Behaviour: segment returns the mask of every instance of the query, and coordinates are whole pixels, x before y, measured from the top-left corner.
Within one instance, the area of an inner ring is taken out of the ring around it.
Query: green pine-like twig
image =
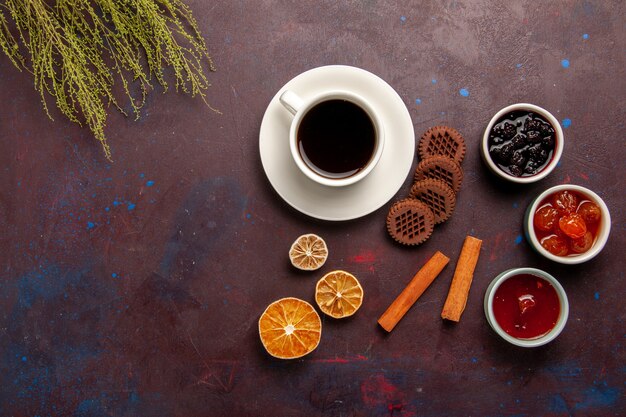
[[[79,124],[86,124],[101,143],[106,157],[111,160],[111,152],[105,136],[107,109],[110,103],[125,115],[115,88],[118,82],[136,117],[155,78],[167,91],[168,85],[164,72],[164,68],[172,68],[176,89],[200,97],[211,108],[206,99],[205,91],[210,85],[205,74],[205,67],[213,72],[214,66],[191,10],[180,0],[6,0],[0,7],[0,48],[16,67],[31,72],[34,78],[35,88],[39,91],[44,109],[50,118],[47,101],[52,96],[58,108],[69,120]],[[138,86],[141,98],[135,98],[131,92],[132,85]]]

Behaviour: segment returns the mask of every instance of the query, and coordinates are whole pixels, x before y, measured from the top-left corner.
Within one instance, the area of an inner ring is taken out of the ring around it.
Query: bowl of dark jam
[[[565,326],[569,315],[569,305],[565,291],[558,281],[551,275],[539,269],[525,267],[507,270],[496,277],[489,286],[484,296],[484,309],[488,323],[497,334],[511,344],[526,348],[542,346],[552,341],[561,333]]]
[[[611,223],[610,212],[605,202],[594,192],[584,187],[572,184],[565,184],[552,187],[539,194],[528,207],[524,219],[524,229],[527,240],[533,249],[546,258],[562,264],[578,264],[588,261],[596,256],[606,245],[610,233]]]
[[[503,179],[517,183],[531,183],[541,180],[551,173],[557,165],[563,152],[564,142],[563,132],[557,119],[546,110],[536,105],[525,103],[517,103],[506,107],[497,112],[490,121],[485,130],[481,145],[481,153],[484,161],[492,173]]]

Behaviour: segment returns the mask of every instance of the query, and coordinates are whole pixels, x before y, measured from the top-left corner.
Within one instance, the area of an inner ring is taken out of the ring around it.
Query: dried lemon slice
[[[325,262],[328,256],[328,250],[325,242],[320,236],[313,234],[306,234],[297,238],[293,243],[289,251],[289,256],[292,264],[297,268],[303,270],[315,270],[320,268]]]
[[[322,312],[335,318],[344,318],[352,315],[358,310],[362,303],[364,291],[359,282],[355,276],[345,271],[337,270],[327,274],[319,280],[316,286],[315,298],[318,305]]]
[[[321,338],[321,331],[322,327],[320,317],[316,310],[308,302],[295,298],[289,297],[275,301],[268,306],[259,319],[259,332],[261,341],[268,353],[274,357],[282,359],[292,359],[301,357],[313,351],[318,345]]]

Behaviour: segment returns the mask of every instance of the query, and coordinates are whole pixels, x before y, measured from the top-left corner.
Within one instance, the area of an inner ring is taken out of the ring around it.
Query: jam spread
[[[531,274],[520,274],[513,276],[502,282],[495,292],[493,300],[493,310],[496,321],[505,332],[511,336],[521,339],[532,339],[540,337],[546,334],[556,326],[560,313],[560,302],[556,290],[549,282],[542,278]]]
[[[555,147],[555,128],[540,115],[531,111],[515,111],[499,119],[492,128],[489,135],[489,153],[492,159],[498,166],[502,170],[510,175],[517,177],[527,177],[537,174],[545,168],[552,158]]]
[[[558,256],[565,256],[581,254],[589,250],[596,239],[601,221],[601,214],[599,206],[588,199],[580,193],[569,190],[563,190],[550,195],[541,201],[533,216],[535,235],[542,246],[551,253]]]

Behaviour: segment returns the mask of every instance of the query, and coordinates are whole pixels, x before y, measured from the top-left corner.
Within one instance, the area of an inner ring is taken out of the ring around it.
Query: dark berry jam
[[[517,177],[529,177],[542,171],[552,159],[554,153],[556,136],[554,127],[540,115],[531,111],[514,111],[500,118],[491,129],[488,142],[490,156],[499,168],[510,175]]]
[[[599,206],[580,193],[570,190],[563,190],[549,195],[540,202],[533,214],[533,223],[536,238],[543,247],[551,253],[558,256],[574,256],[588,251],[596,240],[600,227],[602,218]]]
[[[560,302],[556,290],[549,282],[542,278],[531,274],[520,274],[512,276],[501,283],[495,293],[493,300],[493,310],[496,321],[505,332],[511,336],[520,339],[532,339],[540,337],[548,333],[555,327],[560,315]]]

